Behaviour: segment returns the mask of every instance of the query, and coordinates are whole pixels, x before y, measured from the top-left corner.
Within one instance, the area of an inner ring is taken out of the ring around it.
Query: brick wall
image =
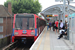
[[[9,2],[8,5],[8,11],[12,16],[12,9],[11,2]]]
[[[3,21],[4,22],[0,24],[0,26],[3,26],[3,32],[0,32],[0,34],[2,34],[4,36],[8,35],[12,33],[12,27],[13,29],[12,24],[11,17],[8,17],[7,20],[7,25],[6,22],[6,18],[4,16]]]

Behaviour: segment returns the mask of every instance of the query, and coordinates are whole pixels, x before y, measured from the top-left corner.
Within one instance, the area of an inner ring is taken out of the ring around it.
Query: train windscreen
[[[34,29],[34,15],[24,15],[26,16],[22,15],[16,15],[15,26],[16,29],[21,29],[25,30],[23,29],[27,30]]]

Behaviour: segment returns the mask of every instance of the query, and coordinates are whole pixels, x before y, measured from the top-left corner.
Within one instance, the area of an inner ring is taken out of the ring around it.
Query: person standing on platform
[[[63,27],[64,25],[61,19],[60,21],[60,31]]]
[[[53,30],[54,32],[55,26],[54,28],[55,20],[52,24]]]
[[[55,28],[55,34],[57,30],[58,33],[58,20],[54,22],[56,23],[54,24]]]
[[[49,22],[47,22],[47,31],[49,27]]]
[[[63,26],[67,27],[67,23],[68,25],[67,21],[65,21],[65,25]]]
[[[52,24],[50,20],[49,25],[50,31],[51,29]]]

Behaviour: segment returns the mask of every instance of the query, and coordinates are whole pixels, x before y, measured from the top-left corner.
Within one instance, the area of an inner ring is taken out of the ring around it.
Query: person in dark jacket
[[[55,28],[54,23],[55,25],[55,20],[52,24],[53,30],[53,32]]]

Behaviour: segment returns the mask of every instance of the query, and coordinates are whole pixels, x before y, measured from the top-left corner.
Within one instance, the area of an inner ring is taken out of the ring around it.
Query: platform
[[[71,50],[71,48],[64,42],[63,38],[59,39],[58,38],[59,34],[57,32],[55,35],[55,32],[48,30],[47,32],[46,27],[43,31],[34,43],[31,47],[30,50]]]

